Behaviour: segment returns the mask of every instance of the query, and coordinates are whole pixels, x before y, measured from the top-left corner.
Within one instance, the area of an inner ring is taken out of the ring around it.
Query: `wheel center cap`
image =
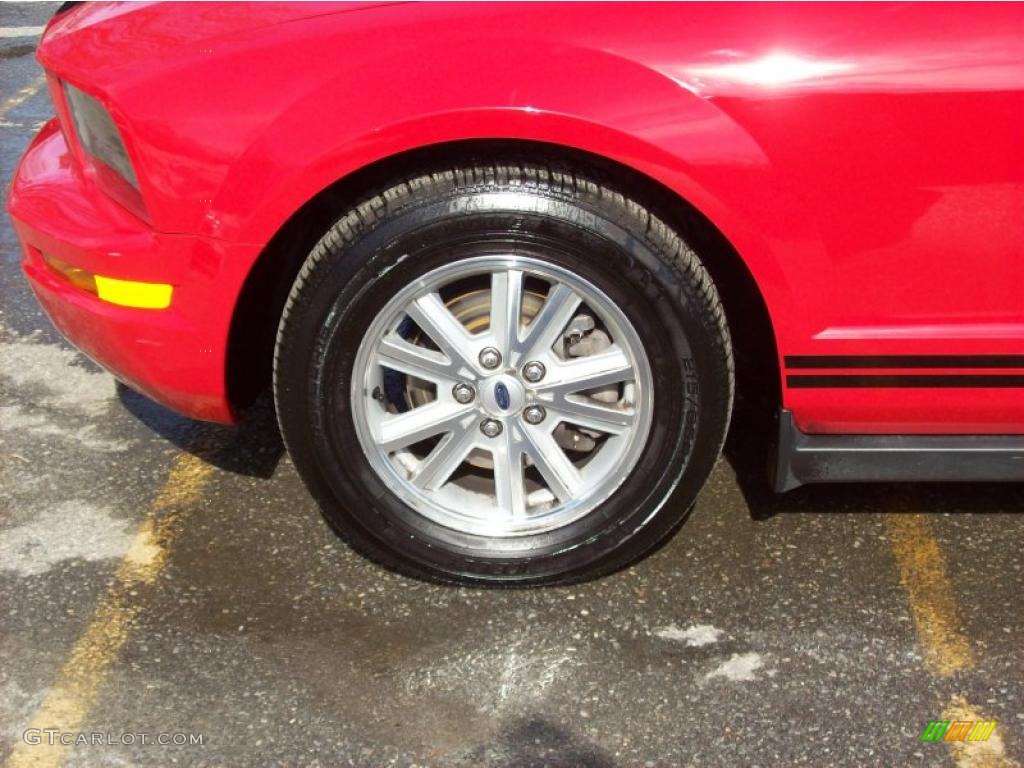
[[[485,379],[480,386],[481,401],[485,409],[493,416],[507,416],[518,412],[525,405],[526,393],[522,384],[513,376],[502,374]]]

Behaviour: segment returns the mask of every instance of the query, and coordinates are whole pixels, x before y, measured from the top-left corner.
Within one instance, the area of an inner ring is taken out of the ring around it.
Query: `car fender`
[[[388,82],[387,92],[370,97],[346,85],[369,76],[356,70],[328,80],[286,106],[231,167],[204,220],[204,235],[266,243],[298,209],[325,189],[366,166],[407,151],[437,144],[478,139],[516,139],[571,147],[621,163],[667,186],[713,222],[742,256],[772,311],[792,300],[783,259],[821,248],[815,232],[781,175],[746,131],[713,103],[667,75],[606,52],[564,47],[528,52],[519,49],[514,57],[536,71],[514,74],[490,53],[488,72],[499,74],[484,81],[466,74],[465,61],[480,61],[483,52],[466,45],[460,56],[449,55],[442,70],[428,75],[409,68]],[[616,84],[613,92],[578,88],[583,80]],[[352,109],[325,112],[323,105],[343,101]],[[418,97],[398,102],[390,94],[415,93]]]

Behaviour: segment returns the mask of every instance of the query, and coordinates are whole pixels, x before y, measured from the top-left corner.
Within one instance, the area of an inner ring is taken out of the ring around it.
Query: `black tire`
[[[436,581],[527,585],[574,582],[610,573],[652,550],[682,523],[718,458],[729,421],[733,390],[733,363],[728,331],[718,294],[697,255],[680,236],[638,202],[591,175],[545,162],[480,163],[410,177],[367,199],[343,215],[313,249],[295,281],[281,319],[275,350],[274,383],[279,424],[294,464],[333,527],[362,554],[403,573]],[[647,444],[629,478],[601,507],[563,528],[529,537],[513,550],[497,539],[455,532],[431,522],[398,499],[372,469],[356,437],[347,395],[356,351],[364,332],[381,307],[401,286],[448,260],[470,241],[484,248],[496,241],[504,248],[529,248],[595,282],[621,307],[643,341],[654,376],[654,417]]]

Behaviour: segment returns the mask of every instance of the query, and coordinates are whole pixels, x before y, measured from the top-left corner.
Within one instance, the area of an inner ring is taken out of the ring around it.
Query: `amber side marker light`
[[[101,300],[120,306],[149,309],[164,309],[170,306],[173,290],[173,285],[124,280],[96,275],[66,263],[46,254],[42,254],[43,260],[51,269],[77,288],[97,296]]]

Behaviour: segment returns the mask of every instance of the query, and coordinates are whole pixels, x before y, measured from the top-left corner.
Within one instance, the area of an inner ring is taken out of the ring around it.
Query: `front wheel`
[[[599,182],[565,169],[526,163],[474,166],[409,178],[346,212],[313,250],[296,280],[281,320],[275,358],[275,391],[281,428],[295,465],[336,529],[362,552],[412,575],[449,581],[535,583],[577,581],[619,568],[653,548],[683,520],[718,455],[728,422],[732,391],[732,363],[728,335],[717,294],[698,258],[676,234],[639,204]]]

